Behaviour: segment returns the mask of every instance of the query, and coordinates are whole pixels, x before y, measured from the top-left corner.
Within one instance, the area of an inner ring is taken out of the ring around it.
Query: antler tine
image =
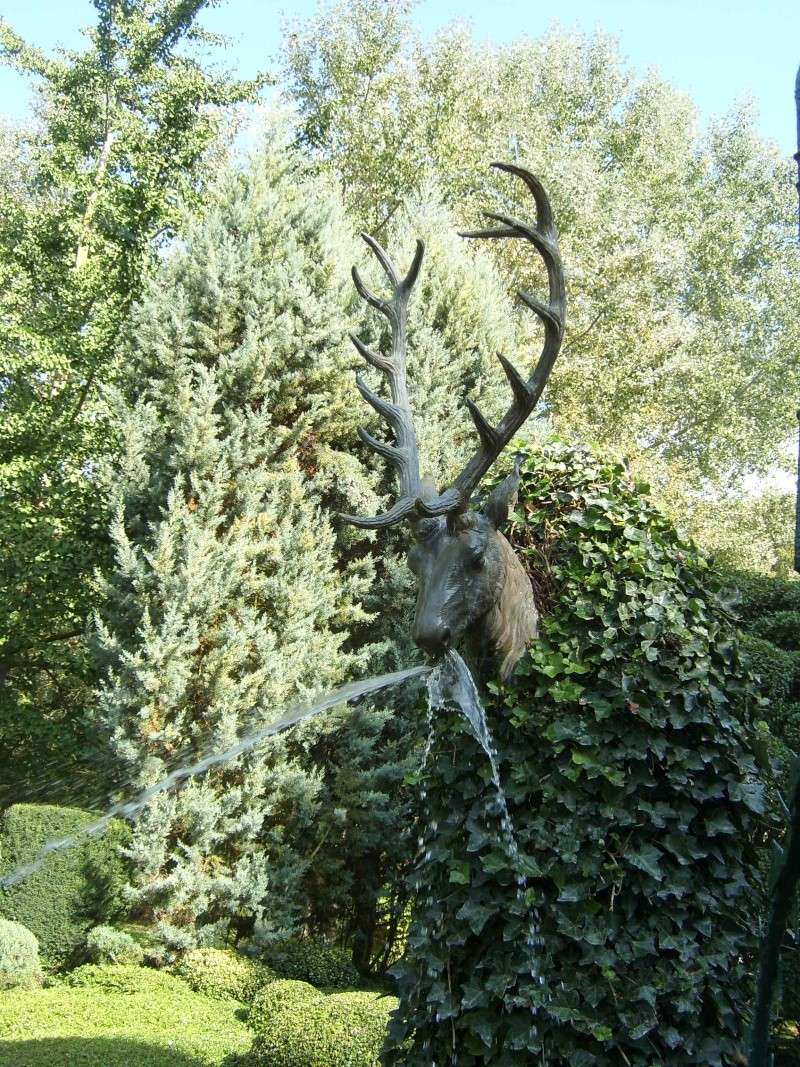
[[[440,514],[446,500],[456,500],[450,510],[465,509],[481,479],[514,435],[530,415],[543,392],[562,342],[566,309],[566,288],[552,209],[547,194],[537,177],[518,165],[495,162],[493,167],[521,178],[534,197],[536,208],[536,225],[532,226],[505,214],[487,212],[486,216],[501,225],[493,228],[462,232],[463,237],[496,239],[509,238],[524,239],[530,242],[541,257],[547,270],[549,294],[547,303],[526,292],[519,292],[520,300],[535,313],[543,323],[545,337],[542,351],[532,374],[526,381],[506,357],[497,355],[513,393],[513,403],[496,427],[491,426],[474,403],[467,399],[468,409],[478,432],[480,447],[447,491],[436,499],[419,506],[424,514]]]
[[[401,279],[387,253],[375,239],[365,233],[361,236],[374,254],[390,283],[393,294],[387,299],[379,296],[365,285],[356,267],[351,268],[354,284],[360,296],[388,319],[391,330],[391,353],[387,355],[371,350],[358,336],[350,335],[357,350],[367,363],[383,372],[389,382],[391,401],[384,399],[368,387],[360,375],[355,376],[357,387],[364,398],[391,427],[395,439],[394,444],[377,440],[362,427],[358,431],[363,442],[390,462],[397,472],[400,493],[397,502],[383,515],[367,517],[341,515],[342,520],[362,528],[377,529],[394,525],[409,516],[413,522],[418,516],[418,503],[422,490],[416,436],[409,401],[406,372],[406,321],[408,300],[419,273],[424,253],[424,243],[418,240],[409,272]]]

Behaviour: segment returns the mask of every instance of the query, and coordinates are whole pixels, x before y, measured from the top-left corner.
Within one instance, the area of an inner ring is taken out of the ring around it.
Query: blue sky
[[[696,101],[703,120],[721,114],[743,99],[752,100],[758,109],[762,134],[776,141],[783,154],[791,155],[796,149],[793,85],[800,58],[800,12],[796,0],[727,0],[602,0],[563,0],[555,5],[522,0],[421,0],[414,17],[419,30],[428,37],[458,17],[472,23],[476,36],[499,43],[526,34],[535,36],[543,32],[555,17],[562,25],[591,31],[598,27],[618,37],[624,56],[641,72],[653,67]],[[279,45],[281,23],[288,14],[301,17],[314,12],[317,0],[226,0],[203,15],[204,24],[233,37],[226,59],[230,68],[245,76],[268,66]],[[42,47],[80,44],[80,28],[95,21],[91,0],[0,0],[0,13],[26,39]],[[16,118],[24,116],[30,96],[23,80],[13,73],[0,69],[0,112]]]

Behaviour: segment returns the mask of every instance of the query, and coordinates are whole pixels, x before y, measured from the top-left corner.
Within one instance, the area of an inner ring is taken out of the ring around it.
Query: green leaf
[[[636,850],[626,852],[626,859],[632,864],[645,872],[658,881],[662,880],[663,874],[660,865],[663,853],[652,844],[644,844]]]
[[[457,912],[456,917],[463,920],[466,920],[473,934],[477,935],[481,933],[486,923],[495,912],[496,908],[484,906],[468,899]],[[468,884],[468,881],[457,884]]]
[[[459,885],[469,885],[470,881],[470,873],[468,864],[462,861],[458,863],[454,863],[450,866],[449,873],[449,883]]]

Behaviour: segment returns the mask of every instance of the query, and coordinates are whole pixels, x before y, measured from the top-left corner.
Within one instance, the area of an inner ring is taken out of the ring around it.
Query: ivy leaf
[[[722,834],[730,835],[736,833],[736,828],[730,820],[725,812],[719,811],[710,816],[705,819],[706,830],[710,836],[714,836]]]
[[[468,899],[456,913],[456,918],[466,920],[474,935],[480,934],[487,922],[495,912],[495,908],[481,905],[476,902]]]
[[[469,865],[465,862],[459,862],[451,865],[449,873],[449,883],[457,885],[469,885],[470,881],[470,874]]]
[[[660,881],[664,875],[659,864],[663,855],[660,850],[651,844],[644,844],[637,850],[626,853],[626,858],[635,866],[648,874],[653,878]]]

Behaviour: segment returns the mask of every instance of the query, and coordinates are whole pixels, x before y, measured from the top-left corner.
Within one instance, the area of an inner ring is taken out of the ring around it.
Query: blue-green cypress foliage
[[[322,498],[340,496],[360,505],[357,488],[332,489],[336,437],[355,430],[345,394],[352,357],[345,342],[350,295],[348,243],[334,199],[323,190],[315,192],[289,160],[270,148],[246,172],[223,175],[203,218],[193,220],[137,308],[127,333],[128,395],[121,409],[122,454],[113,466],[115,569],[104,589],[106,606],[97,627],[104,678],[99,694],[100,716],[123,779],[139,786],[151,785],[188,750],[226,749],[240,731],[268,721],[296,697],[333,685],[354,668],[357,657],[342,648],[350,624],[363,615],[357,599],[369,576],[369,562],[337,560],[335,535]],[[273,743],[152,802],[133,829],[134,903],[159,922],[167,939],[179,946],[199,937],[208,940],[242,916],[276,933],[288,929],[302,909],[297,888],[305,867],[302,844],[313,822],[318,777],[286,757],[282,742]],[[322,455],[326,457],[326,478],[318,478]],[[341,469],[354,466],[344,454]]]

